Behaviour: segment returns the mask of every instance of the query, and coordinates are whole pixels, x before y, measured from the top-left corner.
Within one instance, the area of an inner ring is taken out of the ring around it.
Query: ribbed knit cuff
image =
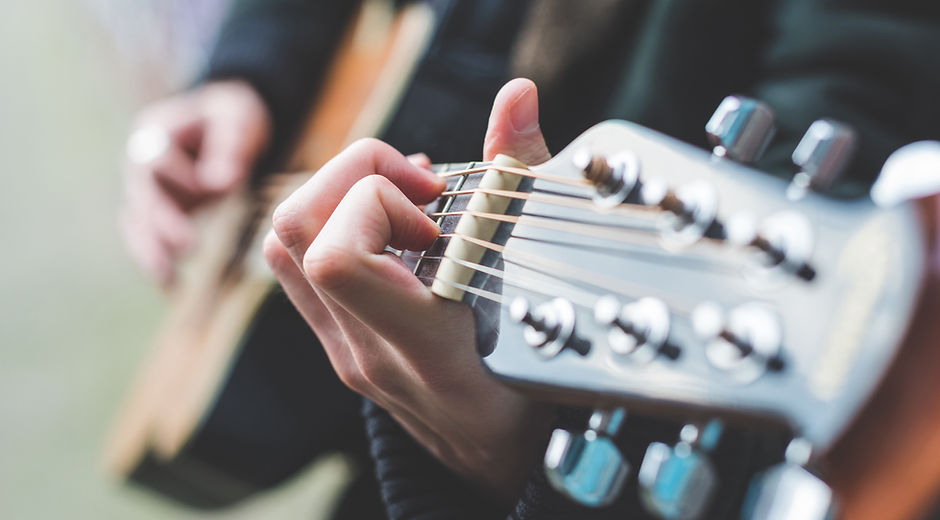
[[[505,518],[506,511],[494,504],[470,483],[446,468],[421,446],[384,410],[368,399],[363,399],[362,412],[383,500],[389,520],[481,520]]]

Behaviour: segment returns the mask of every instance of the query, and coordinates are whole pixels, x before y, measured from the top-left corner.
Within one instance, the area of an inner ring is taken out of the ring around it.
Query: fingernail
[[[529,87],[518,96],[512,103],[510,107],[510,121],[515,131],[520,134],[528,134],[539,128],[538,113],[538,101],[533,87]]]

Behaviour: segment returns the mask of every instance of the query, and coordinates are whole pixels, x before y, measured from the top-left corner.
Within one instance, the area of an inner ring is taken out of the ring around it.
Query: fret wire
[[[419,271],[423,265],[425,257],[425,250],[418,259],[413,270],[414,273],[420,272]],[[455,196],[450,196],[445,202],[442,208],[441,208],[443,212],[449,211],[453,204],[455,199]],[[455,184],[455,189],[460,190],[466,182],[466,177],[464,176],[459,178]],[[437,218],[436,222],[439,228],[443,225],[444,216]]]

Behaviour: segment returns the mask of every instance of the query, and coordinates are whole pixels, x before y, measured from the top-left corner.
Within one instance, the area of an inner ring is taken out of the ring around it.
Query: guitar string
[[[588,180],[559,176],[548,174],[535,172],[530,169],[496,165],[491,165],[461,170],[438,173],[439,178],[445,179],[451,177],[464,176],[477,173],[482,173],[491,170],[537,179],[578,187],[587,187],[594,186]]]
[[[531,201],[572,208],[585,210],[595,213],[607,215],[612,214],[635,218],[643,218],[648,219],[651,214],[659,215],[664,211],[658,207],[639,204],[622,204],[606,210],[601,208],[590,199],[577,197],[542,193],[524,192],[486,188],[473,188],[443,192],[440,196],[455,196],[470,195],[477,193],[521,200]]]
[[[498,214],[468,210],[455,211],[432,213],[431,216],[470,216],[503,222],[571,233],[580,237],[590,237],[615,241],[623,244],[644,247],[650,252],[662,249],[662,245],[657,236],[661,232],[656,228],[627,227],[622,225],[596,224],[526,213],[520,216]],[[725,266],[736,264],[733,260],[729,261],[724,253],[720,254],[721,261],[717,259],[718,253],[712,248],[722,246],[725,242],[719,239],[702,238],[696,246],[696,256],[688,256],[684,257],[700,264],[707,264],[722,271]],[[675,257],[660,254],[656,256],[658,261],[675,262]],[[530,238],[517,235],[512,236],[520,238]],[[580,247],[584,245],[571,244]]]
[[[525,213],[520,216],[516,216],[469,210],[459,210],[447,212],[431,213],[430,217],[445,216],[464,216],[464,215],[502,222],[525,225],[569,233],[581,236],[615,240],[620,242],[632,244],[638,243],[638,240],[650,240],[649,234],[659,234],[659,229],[652,227],[628,227],[623,225],[601,224],[596,224],[580,221]],[[643,234],[642,238],[634,235],[639,233]]]
[[[583,289],[556,280],[549,284],[530,276],[518,275],[511,280],[503,280],[503,285],[508,285],[527,292],[549,298],[563,294],[575,305],[582,307],[589,311],[593,310],[593,302],[597,299],[595,295]],[[502,294],[444,279],[439,279],[432,276],[418,275],[418,279],[431,284],[438,282],[476,295],[497,303],[503,304]],[[501,277],[502,271],[470,262],[459,261],[468,268],[485,272],[496,271],[490,274]]]
[[[595,294],[560,280],[545,281],[526,273],[515,273],[511,280],[504,277],[505,272],[495,268],[451,257],[446,258],[468,268],[500,278],[503,284],[508,285],[533,293],[548,297],[552,297],[561,294],[565,294],[567,298],[575,304],[590,310],[597,298]],[[536,273],[545,274],[531,267],[521,266]],[[450,281],[442,280],[447,283]]]
[[[441,238],[457,238],[500,253],[504,261],[535,272],[552,276],[566,278],[572,281],[615,292],[621,296],[632,299],[638,299],[643,296],[652,296],[668,302],[680,314],[690,314],[696,304],[690,300],[684,301],[672,294],[658,294],[656,289],[633,284],[618,278],[601,275],[560,262],[555,262],[530,253],[514,250],[506,251],[506,247],[485,240],[456,233],[440,234]],[[509,282],[504,277],[504,282]]]

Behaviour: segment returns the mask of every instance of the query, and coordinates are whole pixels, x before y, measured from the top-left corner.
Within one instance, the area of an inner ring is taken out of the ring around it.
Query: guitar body
[[[203,214],[199,248],[182,269],[167,317],[109,438],[105,457],[110,472],[196,508],[221,508],[285,480],[322,452],[362,443],[360,430],[343,429],[343,419],[357,420],[359,400],[336,380],[317,340],[281,292],[261,257],[261,246],[274,206],[309,177],[309,172],[268,177],[261,186],[233,194]],[[414,4],[394,11],[389,1],[366,1],[339,48],[289,169],[313,172],[353,140],[379,133],[428,41],[434,18],[426,5]],[[323,417],[334,417],[338,424],[324,424]]]

